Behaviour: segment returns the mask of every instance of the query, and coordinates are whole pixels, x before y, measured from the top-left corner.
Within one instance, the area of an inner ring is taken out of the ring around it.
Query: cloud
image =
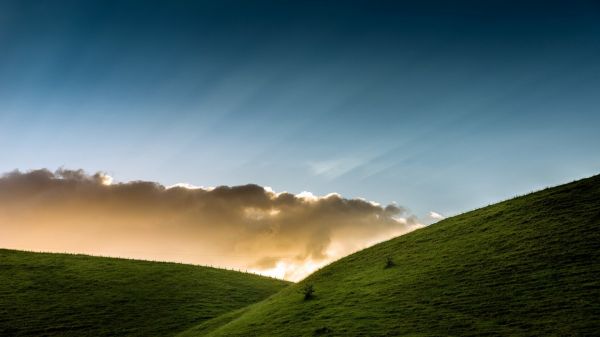
[[[296,195],[286,192],[276,193],[271,189],[251,184],[241,186],[206,188],[185,184],[166,187],[158,183],[143,181],[116,183],[104,173],[88,174],[81,170],[58,170],[54,172],[43,169],[23,173],[15,170],[0,177],[0,247],[41,251],[55,251],[173,261],[228,267],[259,272],[297,281],[319,267],[354,251],[420,227],[419,223],[402,208],[395,205],[382,206],[360,199],[346,199],[335,193],[324,196],[315,196],[307,192]]]
[[[167,189],[174,188],[196,189],[198,189],[211,190],[215,188],[211,187],[198,186],[188,183],[177,183],[166,187]]]
[[[429,217],[436,220],[440,220],[445,218],[444,216],[436,212],[432,211],[429,212]]]

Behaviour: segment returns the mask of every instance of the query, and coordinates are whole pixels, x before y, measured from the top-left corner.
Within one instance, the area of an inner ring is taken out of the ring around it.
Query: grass
[[[0,250],[0,336],[171,336],[190,327],[264,299],[287,286],[288,282],[233,271],[172,263],[164,263],[77,255],[34,253],[10,250]]]
[[[457,216],[353,254],[322,269],[298,284],[286,288],[261,302],[207,321],[181,334],[185,336],[437,336],[445,335],[464,336],[589,336],[597,334],[600,326],[600,175],[590,178],[516,198]],[[314,285],[314,295],[306,301],[301,290],[308,284]]]

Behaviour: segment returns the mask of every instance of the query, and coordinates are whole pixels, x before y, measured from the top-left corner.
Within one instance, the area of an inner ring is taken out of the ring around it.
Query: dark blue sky
[[[67,167],[106,171],[120,181],[143,179],[169,184],[184,182],[206,186],[256,183],[296,193],[305,190],[318,194],[337,192],[349,197],[363,197],[383,203],[395,201],[423,216],[431,210],[449,215],[542,187],[599,173],[600,161],[600,2],[596,1],[411,1],[0,1],[0,170]]]

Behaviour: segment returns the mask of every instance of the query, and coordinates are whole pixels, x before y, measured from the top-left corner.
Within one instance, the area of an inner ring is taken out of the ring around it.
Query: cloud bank
[[[0,177],[0,247],[41,251],[67,252],[182,262],[241,269],[293,280],[299,280],[317,268],[354,251],[420,227],[419,223],[401,207],[394,205],[383,206],[360,199],[347,199],[335,194],[319,197],[307,192],[296,195],[285,192],[277,193],[268,188],[250,184],[241,186],[206,188],[183,184],[167,187],[154,182],[138,181],[114,184],[109,176],[101,173],[87,174],[81,170],[58,170],[54,172],[43,169],[23,173],[15,170]]]

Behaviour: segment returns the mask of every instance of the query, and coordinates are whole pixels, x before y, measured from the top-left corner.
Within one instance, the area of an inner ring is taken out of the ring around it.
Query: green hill
[[[320,270],[298,284],[288,287],[264,301],[208,321],[185,332],[182,336],[313,336],[324,335],[347,336],[439,336],[444,335],[467,336],[495,335],[528,336],[591,336],[600,332],[600,175],[590,178],[516,198],[441,221],[434,225],[377,245],[344,258]],[[315,287],[314,298],[305,301],[300,289],[309,283]],[[385,269],[387,257],[393,258],[394,266]]]
[[[242,273],[212,268],[178,264],[95,257],[79,255],[33,253],[0,249],[0,336],[171,336],[191,326],[263,299],[287,286],[288,282]]]

